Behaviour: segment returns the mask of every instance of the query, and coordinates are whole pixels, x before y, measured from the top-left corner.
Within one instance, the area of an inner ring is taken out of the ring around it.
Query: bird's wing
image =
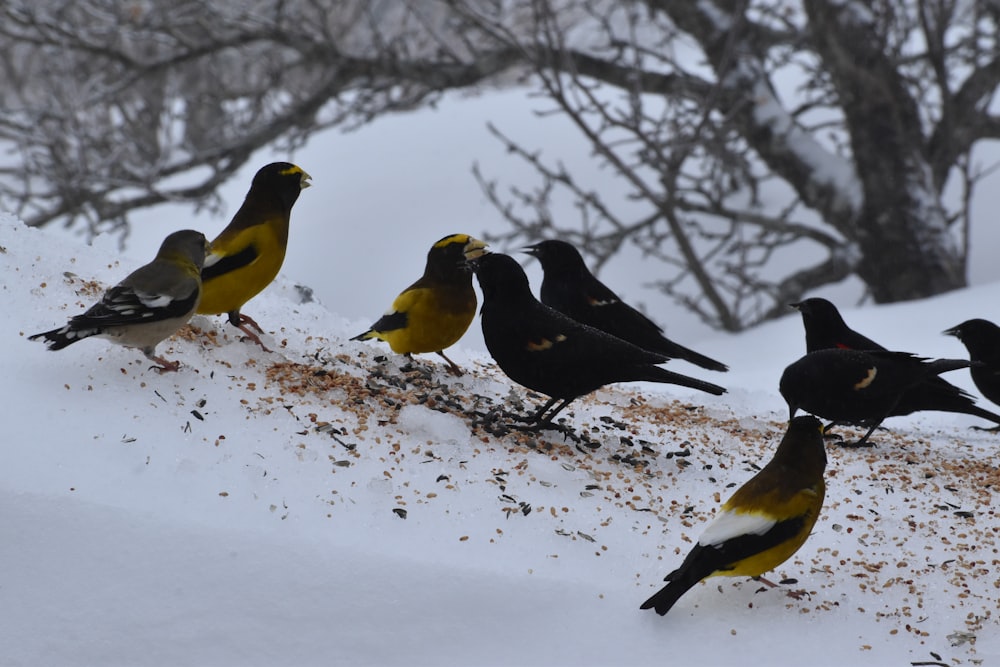
[[[208,280],[223,275],[252,264],[261,255],[255,243],[251,242],[237,251],[232,253],[212,251],[206,257],[202,273],[202,280]]]
[[[145,322],[152,322],[181,317],[194,308],[199,295],[198,282],[192,279],[186,289],[183,285],[178,285],[176,290],[166,291],[146,291],[127,285],[118,285],[107,291],[101,301],[82,314],[71,318],[70,323],[75,327],[96,327],[121,326]]]
[[[800,514],[779,519],[770,516],[723,511],[699,540],[699,544],[716,552],[719,565],[716,570],[723,572],[740,568],[752,559],[761,561],[759,566],[750,565],[750,569],[759,571],[749,572],[749,576],[756,576],[776,566],[767,556],[768,552],[794,540],[801,535],[807,524],[812,525],[810,514],[813,510],[807,510]],[[779,557],[778,564],[785,559]]]

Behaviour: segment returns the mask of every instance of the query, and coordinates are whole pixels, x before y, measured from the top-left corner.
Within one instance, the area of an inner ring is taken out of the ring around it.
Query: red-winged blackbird
[[[790,558],[806,541],[821,511],[825,493],[824,473],[827,461],[820,422],[814,417],[803,416],[792,419],[771,461],[727,500],[679,567],[666,576],[667,585],[641,605],[641,609],[653,608],[660,615],[666,614],[679,598],[702,579],[713,576],[745,576],[757,578]]]
[[[787,367],[781,376],[779,390],[789,407],[790,418],[800,409],[838,424],[847,424],[865,427],[869,430],[854,446],[861,446],[885,418],[894,415],[899,402],[908,390],[941,373],[970,366],[970,361],[954,359],[929,360],[903,352],[849,350],[835,348],[810,352]]]
[[[661,328],[640,312],[626,303],[614,292],[600,281],[589,271],[577,249],[569,243],[558,240],[546,240],[528,247],[525,251],[539,259],[544,275],[540,291],[541,302],[577,321],[604,331],[643,348],[671,358],[681,359],[706,369],[727,372],[728,366],[680,345],[666,338]]]
[[[800,311],[806,333],[807,353],[830,348],[885,351],[886,348],[848,327],[835,306],[823,298],[811,298],[791,305]],[[887,416],[903,416],[919,411],[941,411],[968,414],[1000,424],[1000,415],[976,405],[973,397],[965,391],[941,378],[930,377],[909,387]]]
[[[527,388],[547,394],[551,399],[529,419],[537,423],[547,423],[573,400],[610,383],[632,381],[649,381],[675,384],[718,395],[727,391],[722,387],[655,366],[668,361],[666,357],[641,348],[597,329],[582,324],[539,302],[532,294],[526,274],[514,259],[504,254],[490,253],[470,262],[483,292],[483,303],[480,313],[485,344],[491,355],[507,376]]]
[[[981,319],[971,319],[945,331],[945,334],[955,336],[966,346],[972,362],[977,362],[970,368],[971,378],[984,397],[996,404],[1000,405],[1000,327],[987,320]]]

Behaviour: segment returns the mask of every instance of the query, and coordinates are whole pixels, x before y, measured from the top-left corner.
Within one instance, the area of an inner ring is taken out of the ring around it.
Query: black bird
[[[969,370],[974,383],[984,397],[996,404],[1000,405],[1000,327],[987,320],[981,319],[970,319],[943,332],[944,334],[955,336],[966,346],[973,364]]]
[[[532,294],[527,277],[521,266],[511,256],[491,252],[470,262],[483,292],[483,303],[480,311],[482,328],[486,347],[501,369],[514,381],[530,389],[547,394],[551,398],[528,420],[539,424],[547,423],[574,399],[613,382],[645,381],[675,384],[717,395],[727,391],[722,387],[661,368],[656,365],[667,361],[667,357],[641,348],[597,329],[582,324],[539,302]]]
[[[806,347],[808,352],[831,348],[876,351],[887,351],[885,347],[850,328],[845,322],[834,304],[822,298],[811,298],[790,305],[801,313],[806,334]],[[968,414],[1000,424],[1000,415],[976,405],[974,399],[969,393],[939,377],[930,376],[908,388],[888,416],[903,416],[919,411],[939,411]]]
[[[546,240],[527,247],[525,252],[539,259],[544,275],[539,294],[543,303],[577,321],[606,332],[643,348],[671,358],[681,359],[706,369],[718,371],[728,371],[726,365],[674,342],[664,336],[662,328],[624,301],[590,272],[578,250],[571,244],[558,240]]]
[[[901,352],[848,350],[835,348],[810,352],[787,367],[780,378],[779,390],[788,405],[791,419],[799,409],[838,424],[848,424],[868,428],[867,432],[854,446],[863,446],[871,434],[885,418],[898,414],[896,410],[901,400],[913,387],[926,383],[927,379],[941,373],[970,366],[970,361],[954,359],[931,360]]]

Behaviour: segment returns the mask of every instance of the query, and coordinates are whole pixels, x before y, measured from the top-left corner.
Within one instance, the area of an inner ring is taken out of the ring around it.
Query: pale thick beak
[[[466,261],[472,261],[488,253],[488,245],[483,241],[470,237],[470,239],[463,248],[463,253]]]

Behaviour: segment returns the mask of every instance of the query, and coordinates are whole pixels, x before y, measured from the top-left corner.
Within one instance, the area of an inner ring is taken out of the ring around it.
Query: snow
[[[795,314],[739,336],[717,335],[686,343],[731,365],[729,374],[709,373],[679,362],[670,368],[726,385],[730,393],[718,398],[672,386],[620,384],[574,402],[565,413],[581,444],[555,433],[491,435],[489,425],[473,426],[472,406],[539,404],[503,376],[484,353],[461,345],[448,353],[467,373],[456,379],[431,355],[408,364],[379,343],[348,341],[371,322],[343,317],[316,302],[301,303],[293,277],[284,274],[244,309],[266,328],[270,354],[238,338],[222,318],[195,317],[192,328],[160,345],[157,353],[183,364],[177,373],[158,375],[139,352],[91,339],[54,354],[26,336],[60,324],[149,257],[120,256],[111,240],[87,247],[0,215],[0,260],[3,264],[5,414],[4,463],[0,468],[0,642],[3,665],[659,665],[663,664],[882,665],[937,660],[951,665],[1000,664],[996,435],[970,430],[973,417],[932,413],[891,420],[870,451],[829,446],[828,497],[812,537],[770,579],[794,578],[810,595],[798,601],[746,579],[717,578],[692,588],[665,618],[637,609],[698,538],[722,501],[768,459],[779,441],[787,411],[776,389],[781,369],[804,351],[802,325]],[[997,320],[993,284],[921,302],[843,311],[847,322],[888,346],[932,356],[965,356],[962,345],[939,332],[973,316]],[[359,282],[353,288],[381,304],[387,295]],[[947,378],[971,388],[966,371]]]

